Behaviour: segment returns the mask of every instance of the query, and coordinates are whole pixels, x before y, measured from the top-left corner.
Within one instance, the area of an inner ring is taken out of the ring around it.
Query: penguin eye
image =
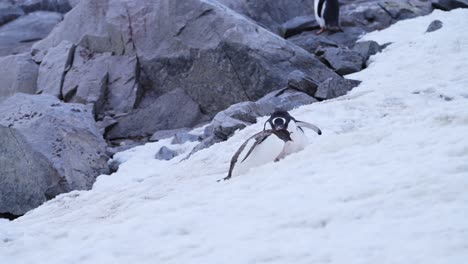
[[[277,118],[273,119],[273,124],[278,125],[284,125],[286,122],[287,121],[283,118]]]

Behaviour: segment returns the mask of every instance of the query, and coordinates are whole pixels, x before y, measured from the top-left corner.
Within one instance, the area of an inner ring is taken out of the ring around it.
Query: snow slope
[[[364,81],[361,85],[344,97],[300,108],[290,113],[297,118],[318,125],[325,133],[320,137],[309,131],[311,143],[304,151],[289,156],[284,160],[253,169],[246,174],[225,182],[215,182],[227,174],[230,157],[244,140],[262,128],[263,118],[257,124],[240,131],[228,141],[199,152],[187,161],[157,161],[152,158],[160,146],[166,142],[150,144],[119,154],[117,158],[123,162],[119,171],[110,176],[101,176],[92,191],[64,194],[13,222],[0,221],[0,263],[277,263],[396,264],[400,263],[459,264],[468,262],[468,33],[468,10],[456,10],[449,13],[437,11],[428,16],[401,22],[384,31],[372,33],[364,37],[381,43],[394,42],[384,52],[375,56],[367,69],[350,77]],[[432,33],[424,33],[429,23],[435,19],[443,20],[444,28]],[[181,150],[188,151],[191,145],[184,145]]]

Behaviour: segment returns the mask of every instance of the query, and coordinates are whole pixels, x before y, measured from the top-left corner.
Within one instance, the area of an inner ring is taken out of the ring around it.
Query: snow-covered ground
[[[258,124],[240,131],[228,141],[199,152],[187,161],[157,161],[152,158],[163,142],[150,144],[119,154],[118,159],[124,162],[118,172],[110,176],[101,176],[92,191],[64,194],[13,222],[0,221],[0,263],[237,263],[296,263],[396,264],[400,263],[457,264],[468,262],[468,10],[456,10],[449,13],[437,11],[428,16],[401,22],[384,31],[372,33],[364,37],[381,43],[394,42],[384,52],[373,57],[368,69],[348,77],[364,81],[361,85],[344,97],[300,108],[290,113],[297,118],[318,125],[325,133],[320,137],[309,131],[311,143],[304,151],[289,156],[284,160],[252,169],[246,174],[225,182],[216,182],[227,174],[230,157],[245,139],[262,129],[263,117]],[[434,18],[442,20],[445,27],[433,33],[423,33]],[[182,148],[189,151],[190,144]]]

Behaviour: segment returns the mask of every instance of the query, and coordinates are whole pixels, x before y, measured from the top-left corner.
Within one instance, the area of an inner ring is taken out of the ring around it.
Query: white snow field
[[[266,118],[260,118],[258,123],[238,132],[229,140],[199,152],[187,160],[158,161],[152,157],[165,142],[152,143],[118,154],[117,159],[123,162],[117,173],[99,178],[93,190],[62,195],[12,222],[0,221],[0,263],[97,263],[204,263],[361,264],[468,264],[468,10],[457,10],[450,12],[436,11],[431,15],[401,22],[384,31],[371,33],[363,38],[394,43],[373,58],[367,70],[347,77],[362,80],[362,84],[347,95],[337,99],[302,107],[290,112],[294,117],[317,125],[324,131],[322,137],[309,130],[310,145],[306,149],[279,162],[266,164],[225,182],[216,182],[226,175],[231,157],[244,140],[262,129]],[[434,18],[444,22],[443,29],[432,33],[423,33]],[[181,151],[189,151],[192,143],[182,146]]]

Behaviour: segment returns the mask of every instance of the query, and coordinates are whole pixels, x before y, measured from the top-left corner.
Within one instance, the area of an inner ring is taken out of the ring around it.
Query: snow
[[[347,77],[362,80],[362,84],[347,95],[336,99],[302,107],[290,112],[294,117],[317,125],[323,130],[322,137],[306,129],[310,143],[305,150],[288,156],[280,162],[264,164],[226,182],[216,182],[226,176],[231,156],[248,137],[261,130],[266,117],[259,119],[259,123],[238,132],[226,142],[220,143],[197,153],[187,160],[158,161],[153,158],[158,149],[170,141],[149,144],[118,154],[116,159],[122,162],[119,171],[109,176],[100,176],[92,191],[64,194],[12,222],[0,221],[0,263],[278,263],[319,263],[374,264],[423,263],[427,264],[466,263],[468,256],[468,52],[468,10],[456,10],[449,12],[436,11],[428,16],[400,22],[386,30],[369,34],[363,38],[394,43],[373,58],[367,69]],[[437,32],[423,33],[434,18],[443,21],[444,27]],[[189,152],[191,143],[179,147],[178,151]]]

